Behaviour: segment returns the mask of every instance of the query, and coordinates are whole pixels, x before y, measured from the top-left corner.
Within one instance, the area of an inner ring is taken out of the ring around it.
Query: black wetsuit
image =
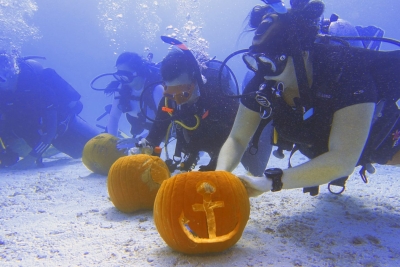
[[[182,152],[189,156],[185,165],[187,169],[192,164],[196,164],[199,151],[207,152],[211,158],[209,165],[200,167],[200,170],[215,170],[219,151],[226,140],[232,127],[236,114],[238,106],[238,102],[236,99],[223,97],[222,89],[227,92],[232,90],[230,82],[223,78],[222,85],[223,89],[219,88],[218,72],[217,68],[209,68],[202,72],[207,81],[201,89],[199,98],[197,102],[193,104],[183,104],[177,109],[170,100],[168,106],[174,108],[173,117],[161,110],[165,103],[165,98],[161,99],[156,118],[157,122],[154,123],[147,138],[146,139],[154,146],[159,145],[165,138],[169,124],[171,123],[171,119],[179,121],[192,128],[196,123],[195,114],[200,118],[200,124],[196,130],[185,130],[181,126],[177,126],[176,136],[177,140],[176,150],[178,155]]]
[[[1,92],[2,99],[0,108],[2,120],[3,134],[10,138],[23,138],[32,149],[29,154],[34,157],[40,158],[44,151],[52,144],[61,151],[75,158],[81,157],[83,148],[87,141],[97,135],[98,131],[76,116],[82,110],[82,106],[79,93],[53,70],[49,68],[43,69],[35,67],[37,63],[31,65],[29,61],[20,61],[19,67],[21,72],[18,74],[17,89],[13,92]]]
[[[309,158],[313,158],[328,151],[329,136],[334,113],[343,108],[357,104],[370,102],[377,103],[383,99],[387,99],[382,111],[376,115],[365,150],[359,164],[371,162],[386,163],[400,148],[400,142],[392,138],[400,130],[399,109],[395,103],[400,97],[400,77],[399,73],[400,63],[400,51],[386,52],[380,52],[357,48],[316,44],[311,51],[313,70],[313,83],[309,94],[311,98],[311,105],[314,109],[313,115],[307,119],[303,120],[303,113],[287,105],[282,98],[274,97],[273,125],[277,131],[279,138],[297,146],[301,152]],[[246,88],[244,94],[258,91],[258,85],[263,82],[262,74],[257,74]],[[242,104],[254,111],[259,111],[260,107],[253,97],[242,98]],[[381,140],[386,136],[385,140],[381,144]]]

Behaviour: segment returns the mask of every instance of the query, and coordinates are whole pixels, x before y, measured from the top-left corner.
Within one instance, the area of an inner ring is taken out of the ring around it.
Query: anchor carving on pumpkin
[[[216,236],[216,231],[217,227],[214,209],[218,208],[222,208],[225,206],[224,201],[218,201],[212,202],[212,195],[216,190],[215,186],[208,182],[200,182],[197,187],[197,193],[203,196],[203,203],[193,204],[192,207],[193,211],[200,212],[204,212],[207,219],[208,238],[201,238],[193,234],[187,224],[191,221],[185,217],[183,210],[179,218],[179,222],[181,227],[183,231],[190,240],[196,243],[212,243],[223,242],[232,238],[238,232],[240,225],[239,223],[240,219],[240,214],[238,214],[238,222],[233,230],[229,233],[222,236]]]

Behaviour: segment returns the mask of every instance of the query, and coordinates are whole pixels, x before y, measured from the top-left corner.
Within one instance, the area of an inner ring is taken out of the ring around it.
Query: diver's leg
[[[78,158],[82,157],[83,148],[88,141],[100,133],[96,128],[88,124],[88,123],[78,116],[74,116],[69,123],[68,128],[66,132],[55,139],[52,144],[55,147],[62,152],[74,158]]]
[[[268,162],[271,152],[272,148],[271,141],[272,127],[272,123],[269,123],[264,129],[259,139],[258,148],[258,152],[254,155],[250,154],[248,149],[244,154],[241,160],[241,162],[246,170],[248,170],[252,175],[257,176],[263,176],[264,171]]]

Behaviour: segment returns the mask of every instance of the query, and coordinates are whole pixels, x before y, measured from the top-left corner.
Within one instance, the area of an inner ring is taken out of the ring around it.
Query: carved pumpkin
[[[229,172],[219,171],[211,172],[190,172],[177,175],[165,181],[161,186],[156,197],[153,214],[155,224],[160,235],[169,246],[175,250],[189,254],[196,254],[222,251],[234,245],[240,238],[249,218],[250,208],[248,195],[244,186],[238,178]]]
[[[170,173],[168,167],[163,160],[156,156],[152,156],[145,154],[138,154],[119,158],[112,166],[109,172],[107,182],[108,192],[111,200],[115,207],[121,211],[128,213],[144,209],[153,209],[154,201],[158,190],[162,182],[170,177]]]
[[[110,168],[113,163],[119,158],[126,155],[121,151],[116,148],[118,138],[110,134],[103,133],[89,140],[85,145],[83,150],[82,161],[85,166],[90,170],[95,173],[107,175]]]

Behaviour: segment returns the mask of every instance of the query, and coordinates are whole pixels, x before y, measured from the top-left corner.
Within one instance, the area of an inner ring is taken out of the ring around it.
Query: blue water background
[[[36,0],[31,2],[36,3],[37,9],[32,16],[24,18],[27,25],[38,29],[37,37],[25,40],[21,46],[21,55],[37,55],[44,56],[48,59],[42,62],[45,66],[53,68],[81,93],[84,106],[81,116],[94,125],[98,116],[102,113],[105,105],[111,103],[111,98],[90,89],[89,84],[92,78],[104,72],[112,72],[118,54],[124,51],[135,51],[145,56],[149,50],[155,54],[154,61],[159,62],[168,52],[168,46],[159,39],[159,35],[170,34],[174,31],[166,27],[171,26],[181,31],[176,37],[182,36],[183,30],[189,20],[193,22],[192,26],[203,28],[193,32],[194,38],[204,38],[208,43],[208,52],[211,57],[215,56],[221,60],[237,49],[247,48],[251,44],[252,32],[238,39],[245,25],[244,21],[253,6],[262,2],[257,0],[246,1],[208,0],[173,1],[125,0],[112,1],[102,0]],[[400,39],[399,17],[400,5],[399,0],[326,0],[326,18],[334,13],[356,25],[376,25],[385,30],[385,36]],[[246,70],[240,58],[237,57],[229,63],[240,81]],[[121,119],[122,130],[128,131],[128,126],[125,119]],[[384,45],[382,49],[390,49],[394,46]],[[189,46],[196,46],[194,42],[189,41]],[[104,125],[107,119],[99,122]],[[285,1],[288,7],[289,1]]]

